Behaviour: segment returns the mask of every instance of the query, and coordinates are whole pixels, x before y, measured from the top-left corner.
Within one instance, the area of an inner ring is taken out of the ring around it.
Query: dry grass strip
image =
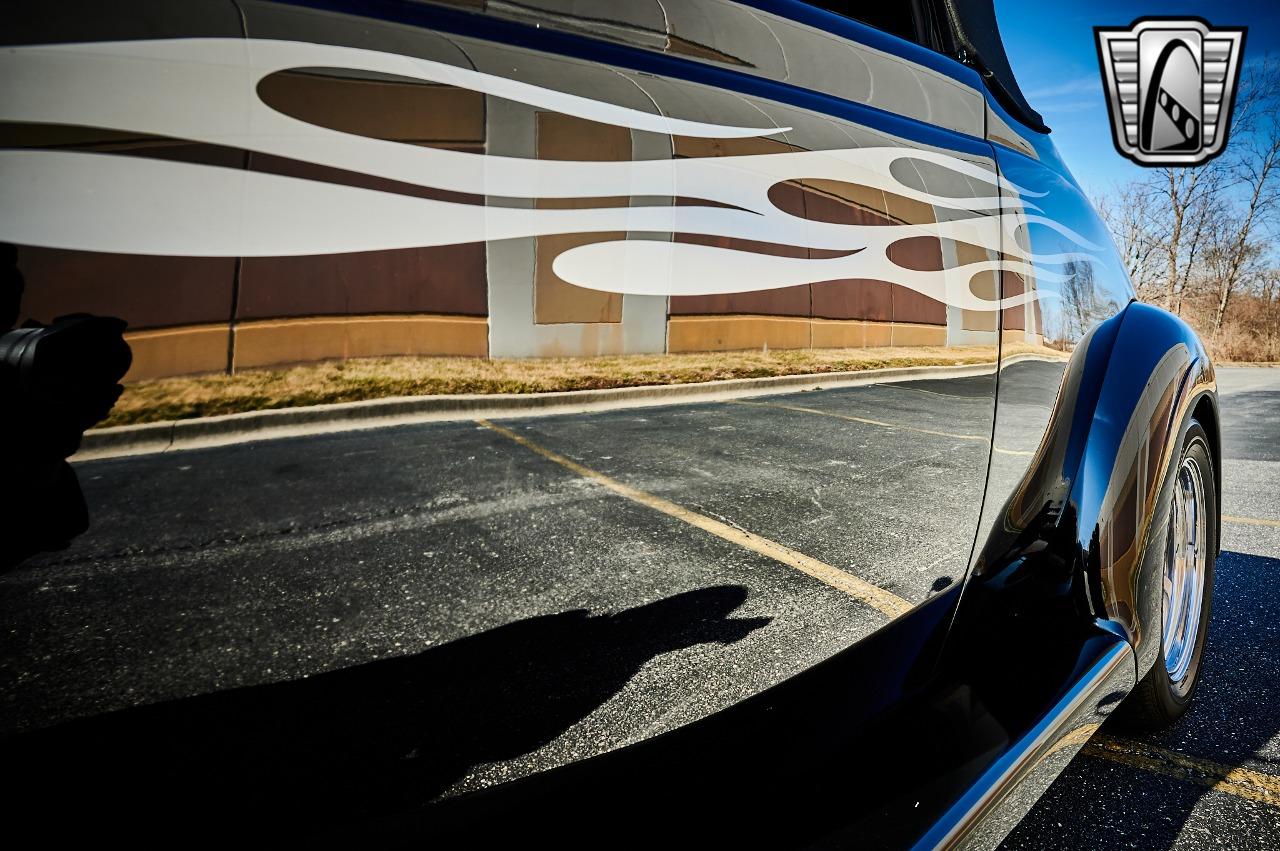
[[[570,358],[489,359],[454,357],[410,357],[351,359],[237,373],[157,379],[130,384],[103,426],[110,426],[200,417],[240,412],[404,396],[455,394],[533,393],[692,383],[718,380],[867,370],[895,367],[937,366],[990,363],[996,354],[993,346],[934,347],[749,351]],[[1011,349],[1055,356],[1054,350],[1027,346]]]

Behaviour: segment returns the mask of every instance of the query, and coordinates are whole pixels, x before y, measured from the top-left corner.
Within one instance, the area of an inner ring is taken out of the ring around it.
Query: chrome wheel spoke
[[[1185,458],[1178,471],[1171,508],[1167,556],[1162,585],[1162,642],[1167,673],[1176,688],[1187,682],[1197,643],[1204,590],[1207,553],[1204,480],[1199,466],[1193,458]]]

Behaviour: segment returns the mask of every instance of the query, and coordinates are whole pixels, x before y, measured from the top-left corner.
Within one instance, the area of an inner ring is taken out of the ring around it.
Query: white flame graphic
[[[433,200],[257,172],[161,160],[66,151],[14,150],[0,152],[0,240],[82,250],[182,256],[286,256],[421,247],[554,234],[635,231],[719,236],[850,253],[830,259],[787,258],[703,245],[640,239],[605,241],[568,250],[553,261],[557,275],[579,286],[621,293],[684,295],[741,292],[845,278],[869,278],[897,283],[959,308],[991,311],[1037,299],[1036,290],[1001,300],[974,296],[969,284],[977,273],[1004,269],[1051,282],[1066,279],[1042,266],[1091,257],[1077,253],[1036,256],[1018,246],[1017,229],[1033,223],[1048,227],[1087,251],[1100,248],[1038,212],[1032,193],[1004,183],[987,167],[934,151],[888,147],[694,159],[600,162],[533,160],[420,147],[357,136],[303,122],[266,106],[256,95],[256,84],[271,73],[301,67],[346,68],[452,85],[620,127],[712,139],[769,136],[790,129],[733,127],[669,118],[424,59],[353,48],[275,40],[176,39],[11,48],[0,54],[0,120],[92,126],[224,145],[455,192],[518,198],[653,196],[707,199],[737,208],[671,204],[580,209],[520,209]],[[770,186],[793,179],[822,179],[866,186],[970,216],[936,223],[885,225],[835,224],[793,216],[768,200]],[[888,259],[890,244],[919,235],[966,242],[1009,257],[934,271],[907,270]],[[941,166],[990,188],[986,197],[954,198],[918,190],[893,178],[891,166],[903,158]]]

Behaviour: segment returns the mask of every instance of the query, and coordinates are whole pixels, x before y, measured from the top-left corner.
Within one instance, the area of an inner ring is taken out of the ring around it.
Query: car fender
[[[1221,492],[1218,402],[1213,364],[1196,332],[1180,318],[1155,306],[1132,302],[1121,314],[1071,498],[1076,510],[1078,539],[1090,600],[1096,614],[1119,628],[1134,648],[1140,677],[1154,665],[1160,644],[1161,582],[1172,482],[1168,472],[1183,450],[1182,437],[1189,418],[1198,418],[1210,437],[1217,492]],[[1215,548],[1220,535],[1214,527]]]
[[[1170,488],[1165,475],[1180,445],[1183,428],[1191,415],[1199,418],[1210,436],[1219,491],[1218,405],[1213,364],[1193,328],[1164,310],[1135,301],[1096,327],[1077,346],[1067,366],[1044,435],[1023,478],[1002,507],[974,564],[959,617],[989,591],[1000,591],[1001,605],[1043,618],[1051,609],[1065,617],[1084,616],[1123,636],[1139,654],[1139,676],[1153,665],[1158,642],[1148,642],[1153,625],[1160,623],[1160,567]]]

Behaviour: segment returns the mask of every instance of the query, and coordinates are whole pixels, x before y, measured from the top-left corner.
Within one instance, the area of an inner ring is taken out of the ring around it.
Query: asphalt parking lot
[[[0,605],[7,634],[1,653],[0,735],[19,733],[29,756],[51,741],[68,757],[88,743],[111,742],[105,754],[167,771],[179,753],[186,774],[233,764],[245,779],[239,804],[252,807],[259,793],[279,821],[360,814],[477,788],[643,738],[713,712],[827,657],[960,576],[972,533],[962,521],[978,508],[990,415],[982,377],[902,388],[877,385],[748,405],[711,404],[497,422],[435,423],[79,464],[95,527],[70,548],[0,578]],[[1138,738],[1106,730],[1076,759],[1004,847],[1127,848],[1280,847],[1280,592],[1272,579],[1280,562],[1280,369],[1221,370],[1224,423],[1224,541],[1203,684],[1195,710],[1161,736]],[[848,487],[851,457],[877,487]],[[423,685],[456,684],[445,698],[423,700]],[[63,779],[87,794],[102,777],[88,774]],[[324,705],[321,721],[299,730],[292,721]],[[926,403],[930,393],[948,396],[945,419]],[[527,705],[551,683],[553,700]],[[848,555],[849,539],[873,542]],[[453,760],[418,759],[448,750]]]

